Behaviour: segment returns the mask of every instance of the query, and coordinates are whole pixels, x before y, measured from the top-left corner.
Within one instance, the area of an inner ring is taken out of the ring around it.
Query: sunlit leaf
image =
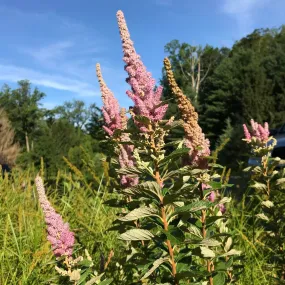
[[[120,235],[120,239],[128,241],[134,241],[147,240],[151,240],[154,236],[152,233],[147,230],[141,229],[132,229]]]

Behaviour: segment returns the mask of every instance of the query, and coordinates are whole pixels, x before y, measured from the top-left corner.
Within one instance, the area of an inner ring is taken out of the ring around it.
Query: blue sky
[[[230,46],[241,37],[251,32],[256,28],[277,27],[285,23],[285,0],[104,0],[51,0],[47,1],[25,0],[0,0],[0,29],[1,33],[0,56],[0,84],[6,83],[15,88],[17,80],[28,79],[47,95],[43,102],[44,106],[50,108],[60,104],[67,100],[78,99],[101,106],[100,92],[95,73],[95,63],[100,62],[105,80],[114,93],[122,106],[128,107],[131,103],[124,92],[129,88],[125,82],[126,74],[123,67],[121,44],[116,19],[116,11],[120,9],[124,12],[131,35],[137,51],[141,56],[148,69],[158,81],[160,77],[164,55],[164,45],[174,39],[187,42],[194,45]]]

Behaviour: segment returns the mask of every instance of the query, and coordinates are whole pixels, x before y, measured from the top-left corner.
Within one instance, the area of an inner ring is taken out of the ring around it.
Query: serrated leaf
[[[136,241],[147,240],[151,240],[154,236],[152,233],[147,230],[141,229],[132,229],[120,235],[120,239],[127,241]]]
[[[157,210],[156,210],[152,208],[146,207],[143,207],[135,209],[129,213],[125,216],[118,219],[118,220],[123,221],[133,221],[138,219],[141,218],[152,216],[158,216],[157,214]]]
[[[215,255],[214,251],[206,247],[201,246],[201,248],[200,246],[202,256],[206,258],[214,258],[215,256]]]
[[[218,246],[222,243],[214,239],[210,238],[205,238],[207,239],[202,239],[204,240],[200,241],[200,245],[207,246],[211,246],[209,247],[214,246]]]
[[[209,166],[213,168],[217,168],[224,169],[224,166],[221,165],[216,163],[209,163]]]
[[[174,177],[178,175],[185,175],[190,173],[191,172],[191,168],[189,166],[185,166],[181,168],[176,170],[171,171],[165,174],[163,178],[164,180]]]
[[[230,203],[232,199],[230,198],[232,197],[223,197],[219,202],[218,204],[221,204]]]
[[[189,228],[188,229],[190,234],[194,235],[198,237],[202,238],[202,235],[200,229],[194,225],[190,224]]]
[[[274,205],[272,201],[266,200],[268,201],[264,201],[260,204],[268,208],[272,208]]]
[[[223,185],[222,184],[221,182],[214,181],[210,181],[208,184],[210,185],[212,189],[216,190],[221,189]]]
[[[285,178],[280,178],[276,180],[276,185],[283,185],[284,184],[285,186]]]
[[[114,278],[111,278],[107,279],[99,283],[98,285],[108,285],[112,283],[113,279]]]
[[[218,272],[214,277],[213,280],[213,284],[216,285],[224,285],[226,281],[225,275],[226,274],[222,272]]]
[[[247,172],[251,170],[253,168],[250,166],[248,167],[247,167],[244,169],[242,170],[245,172]]]
[[[149,197],[154,198],[160,201],[161,193],[161,188],[157,182],[153,181],[148,181],[144,182],[135,186],[124,189],[123,192],[127,194],[134,195],[138,194],[143,197]]]
[[[194,212],[206,209],[214,205],[212,202],[208,201],[197,201],[179,208],[176,209],[174,213],[174,215],[179,213],[188,212]]]
[[[242,251],[234,250],[236,249],[231,249],[231,250],[221,255],[223,257],[228,256],[239,255],[243,252]]]
[[[117,171],[118,174],[125,175],[129,175],[130,177],[130,175],[134,176],[138,175],[142,173],[143,172],[136,167],[132,166],[130,167],[124,167],[118,170]]]
[[[110,207],[122,207],[127,203],[123,200],[114,199],[110,199],[106,201],[102,204],[108,205]]]
[[[167,239],[171,242],[172,245],[175,245],[183,243],[185,239],[185,235],[184,235],[183,231],[176,227],[169,227],[168,231],[163,230],[162,232],[166,235]]]
[[[180,148],[182,149],[178,149],[174,151],[159,162],[160,167],[161,166],[173,159],[175,158],[176,159],[179,157],[183,157],[184,155],[189,153],[190,149],[188,148]]]
[[[104,274],[103,272],[101,275],[94,277],[88,281],[87,281],[85,285],[92,285],[98,282],[98,280],[99,282],[101,278]]]
[[[167,259],[169,258],[161,258],[157,259],[156,261],[154,261],[153,265],[150,270],[146,273],[145,274],[141,279],[142,280],[148,278],[161,264],[169,260]]]
[[[227,241],[224,247],[224,248],[227,253],[229,251],[231,246],[232,246],[232,241],[233,243],[232,237],[229,237],[227,240]]]
[[[265,214],[261,213],[262,214],[258,214],[255,216],[263,220],[268,221],[269,221],[269,219]]]
[[[251,185],[251,187],[259,190],[266,190],[267,188],[267,186],[265,184],[255,181],[254,184]]]

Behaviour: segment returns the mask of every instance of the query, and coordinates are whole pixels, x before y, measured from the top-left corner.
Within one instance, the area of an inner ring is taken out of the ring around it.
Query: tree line
[[[235,137],[242,137],[241,125],[251,119],[261,122],[267,121],[273,129],[285,123],[285,25],[277,29],[258,29],[235,43],[232,48],[217,48],[209,45],[203,46],[194,46],[174,40],[165,45],[165,51],[171,62],[175,78],[179,86],[197,109],[199,114],[199,122],[210,141],[213,150],[223,142],[225,138],[229,138],[228,144],[221,153],[222,162],[230,165],[237,160],[247,160],[241,153],[245,153],[243,144]],[[26,80],[18,81],[18,87],[14,89],[5,84],[0,93],[0,107],[6,110],[0,116],[2,121],[8,117],[14,130],[15,141],[19,143],[21,153],[18,157],[18,163],[23,166],[33,163],[37,165],[43,156],[50,177],[54,177],[58,169],[64,168],[65,163],[61,157],[66,156],[76,167],[83,168],[82,155],[89,155],[95,161],[106,150],[100,146],[100,141],[104,140],[105,136],[102,130],[102,117],[101,110],[94,104],[87,106],[83,101],[75,100],[65,103],[52,109],[43,108],[40,102],[46,95],[37,88],[32,89],[30,82]],[[176,106],[166,78],[165,69],[162,73],[161,84],[164,88],[163,98],[169,102],[168,118],[179,112]],[[179,131],[171,136],[180,136]]]

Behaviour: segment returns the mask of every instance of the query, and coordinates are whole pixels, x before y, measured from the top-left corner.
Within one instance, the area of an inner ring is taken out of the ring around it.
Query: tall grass
[[[14,170],[10,176],[0,177],[0,284],[44,284],[57,283],[57,278],[54,270],[55,260],[49,243],[46,239],[46,231],[42,212],[38,205],[37,194],[33,182],[36,172],[32,169],[27,171],[19,170]],[[98,261],[98,269],[99,271],[100,256],[107,256],[111,249],[115,248],[115,256],[119,254],[120,245],[114,232],[108,233],[106,231],[115,218],[115,214],[114,210],[106,207],[102,202],[109,195],[106,191],[106,187],[102,184],[103,178],[102,176],[95,189],[87,185],[76,176],[70,173],[59,173],[56,185],[53,189],[47,187],[47,191],[50,201],[58,212],[63,216],[65,221],[69,222],[71,229],[76,233],[76,240],[80,243],[75,249],[87,248],[94,259],[92,260]]]
[[[268,257],[265,252],[268,252],[269,249],[265,250],[265,245],[260,241],[263,231],[252,223],[252,213],[247,211],[248,207],[247,202],[248,204],[248,194],[243,194],[241,202],[234,201],[230,208],[231,216],[231,227],[236,235],[234,240],[238,249],[241,250],[244,257],[243,264],[243,270],[241,275],[237,284],[242,285],[257,285],[274,284],[271,278],[274,274],[273,270],[270,274],[268,270],[264,270],[266,266],[266,260],[268,260]]]

